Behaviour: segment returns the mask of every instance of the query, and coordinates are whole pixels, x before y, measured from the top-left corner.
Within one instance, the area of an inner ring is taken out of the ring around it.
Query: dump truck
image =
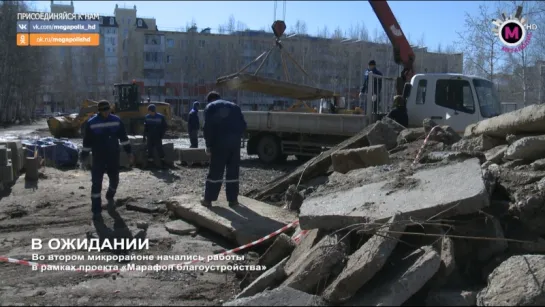
[[[156,105],[157,112],[162,113],[165,117],[169,126],[171,125],[171,111],[170,104],[164,102],[146,101],[141,100],[139,88],[135,81],[134,83],[120,83],[114,84],[113,94],[114,100],[112,106],[112,113],[120,117],[128,133],[139,135],[143,133],[144,125],[144,118],[147,113],[147,108],[150,103]],[[74,137],[83,136],[84,124],[88,119],[97,113],[98,109],[98,102],[87,98],[81,105],[79,113],[72,114],[65,116],[50,117],[47,121],[49,129],[52,135],[57,138],[64,137]]]

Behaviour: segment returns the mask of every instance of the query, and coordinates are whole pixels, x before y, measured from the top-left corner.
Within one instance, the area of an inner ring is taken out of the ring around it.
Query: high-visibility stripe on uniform
[[[220,179],[221,180],[216,180],[206,179],[207,182],[214,183],[235,183],[240,181],[237,179],[224,180]]]
[[[96,194],[92,194],[91,197],[94,198],[100,198],[101,196],[101,194],[99,193],[94,193]]]
[[[116,127],[120,125],[120,122],[105,122],[107,123],[103,123],[91,124],[90,127],[91,129],[102,128],[112,127]]]
[[[91,151],[91,148],[85,147],[84,148],[83,146],[82,151],[88,152]]]
[[[121,145],[129,145],[130,143],[129,139],[128,141],[120,142]]]

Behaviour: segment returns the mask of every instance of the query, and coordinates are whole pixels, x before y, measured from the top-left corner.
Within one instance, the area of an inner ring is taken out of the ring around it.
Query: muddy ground
[[[95,275],[76,272],[48,271],[43,272],[33,271],[30,267],[11,263],[0,263],[0,305],[203,305],[218,305],[231,298],[240,290],[239,285],[241,281],[233,272],[124,272],[120,274]],[[71,238],[82,239],[96,232],[91,222],[90,189],[91,185],[90,172],[78,169],[64,170],[47,167],[41,169],[41,177],[37,184],[25,184],[24,175],[20,176],[14,185],[0,193],[0,256],[31,261],[32,254],[37,252],[43,255],[56,254],[89,254],[85,251],[55,251],[46,249],[39,251],[31,250],[31,239]],[[117,210],[133,235],[137,234],[136,222],[146,222],[150,225],[146,235],[150,240],[150,250],[136,254],[208,255],[236,247],[199,228],[196,234],[184,236],[170,234],[164,229],[164,224],[174,218],[165,210],[161,200],[184,193],[202,195],[207,168],[178,166],[169,170],[149,170],[133,169],[120,174],[120,185],[116,196],[119,206]],[[265,168],[256,160],[243,155],[241,169],[241,195],[297,167],[297,161],[289,161],[281,166]],[[44,121],[36,125],[15,127],[0,130],[0,138],[7,136],[23,138],[49,136]],[[127,204],[157,206],[158,212],[146,213],[127,209]],[[105,210],[103,214],[107,228],[113,229],[114,221]],[[187,139],[173,140],[177,147],[187,144]],[[109,182],[106,175],[103,184],[103,197]],[[69,261],[68,265],[100,263]],[[63,264],[57,260],[40,262]]]

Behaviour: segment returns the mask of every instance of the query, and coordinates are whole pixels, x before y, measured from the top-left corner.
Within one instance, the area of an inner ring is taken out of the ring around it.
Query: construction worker
[[[382,76],[382,73],[376,68],[376,64],[375,60],[371,60],[368,64],[368,68],[365,72],[364,79],[364,83],[360,92],[359,96],[363,101],[363,109],[366,115],[367,113],[367,104],[366,95],[368,92],[369,74],[372,73],[372,74]],[[382,87],[382,78],[377,78],[373,83],[373,88],[372,92],[373,98],[373,105],[371,113],[378,113],[378,106],[380,102],[380,94]]]
[[[224,173],[226,171],[225,182],[226,197],[230,207],[238,205],[239,183],[240,149],[242,136],[247,126],[245,119],[239,106],[232,102],[221,99],[219,93],[212,91],[207,96],[207,100],[208,104],[204,110],[204,136],[206,144],[206,152],[210,157],[210,164],[205,186],[205,194],[200,203],[206,207],[210,207],[212,202],[218,199],[219,194],[223,180]]]
[[[83,141],[83,148],[81,154],[81,160],[84,165],[87,160],[90,152],[92,152],[92,171],[91,169],[92,181],[91,194],[93,219],[98,220],[102,218],[101,192],[104,173],[108,174],[109,180],[109,187],[106,194],[106,198],[108,202],[107,208],[109,212],[115,211],[115,203],[114,198],[119,182],[119,145],[121,144],[126,152],[129,156],[130,163],[133,164],[134,158],[132,154],[129,140],[124,125],[119,117],[110,113],[110,105],[108,101],[103,100],[98,103],[98,108],[99,114],[92,117],[85,123],[85,131]]]
[[[199,104],[198,100],[193,103],[193,107],[192,109],[189,113],[188,120],[188,130],[190,142],[190,148],[198,148],[198,132],[200,128],[199,118],[198,116]]]
[[[394,98],[394,105],[393,103],[394,108],[388,113],[387,117],[388,117],[394,120],[401,125],[407,128],[409,119],[408,118],[408,114],[404,97],[400,95],[396,95]]]
[[[144,124],[144,133],[143,138],[145,143],[147,140],[148,163],[153,163],[154,151],[156,149],[158,153],[161,160],[161,166],[164,167],[165,166],[164,161],[165,156],[162,145],[162,140],[167,128],[167,124],[164,115],[156,112],[156,107],[153,103],[148,106],[148,113],[145,117]]]

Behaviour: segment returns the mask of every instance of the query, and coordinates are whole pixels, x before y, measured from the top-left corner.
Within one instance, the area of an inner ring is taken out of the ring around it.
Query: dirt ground
[[[234,273],[173,271],[161,272],[128,272],[98,275],[75,272],[49,271],[33,271],[31,267],[8,263],[0,263],[0,305],[212,305],[218,305],[231,298],[239,291],[240,280],[236,278]],[[45,241],[52,238],[83,239],[96,232],[91,220],[90,189],[91,185],[90,172],[78,169],[64,170],[47,167],[41,169],[41,177],[37,184],[25,184],[24,175],[20,176],[14,185],[0,193],[0,256],[30,261],[34,252],[42,255],[57,254],[83,255],[96,252],[45,249],[37,251],[31,250],[31,238],[39,238]],[[172,218],[160,201],[183,193],[202,194],[207,168],[178,166],[169,170],[146,170],[134,169],[122,172],[116,197],[119,205],[117,210],[133,236],[137,234],[136,222],[146,222],[150,225],[146,234],[150,241],[150,249],[143,254],[168,255],[210,255],[235,246],[199,229],[196,235],[181,236],[168,233],[163,225]],[[265,168],[256,160],[243,156],[241,168],[241,195],[296,167],[297,161],[289,161],[282,166]],[[33,126],[23,126],[0,130],[0,138],[7,136],[22,138],[48,136],[47,129],[43,122]],[[156,212],[150,213],[128,210],[128,202],[133,206],[141,205],[159,208]],[[87,261],[46,261],[40,263],[75,265],[98,264]],[[104,209],[103,216],[107,227],[114,230],[114,221]],[[103,198],[109,182],[106,175],[103,184]],[[160,263],[153,260],[147,264]]]

